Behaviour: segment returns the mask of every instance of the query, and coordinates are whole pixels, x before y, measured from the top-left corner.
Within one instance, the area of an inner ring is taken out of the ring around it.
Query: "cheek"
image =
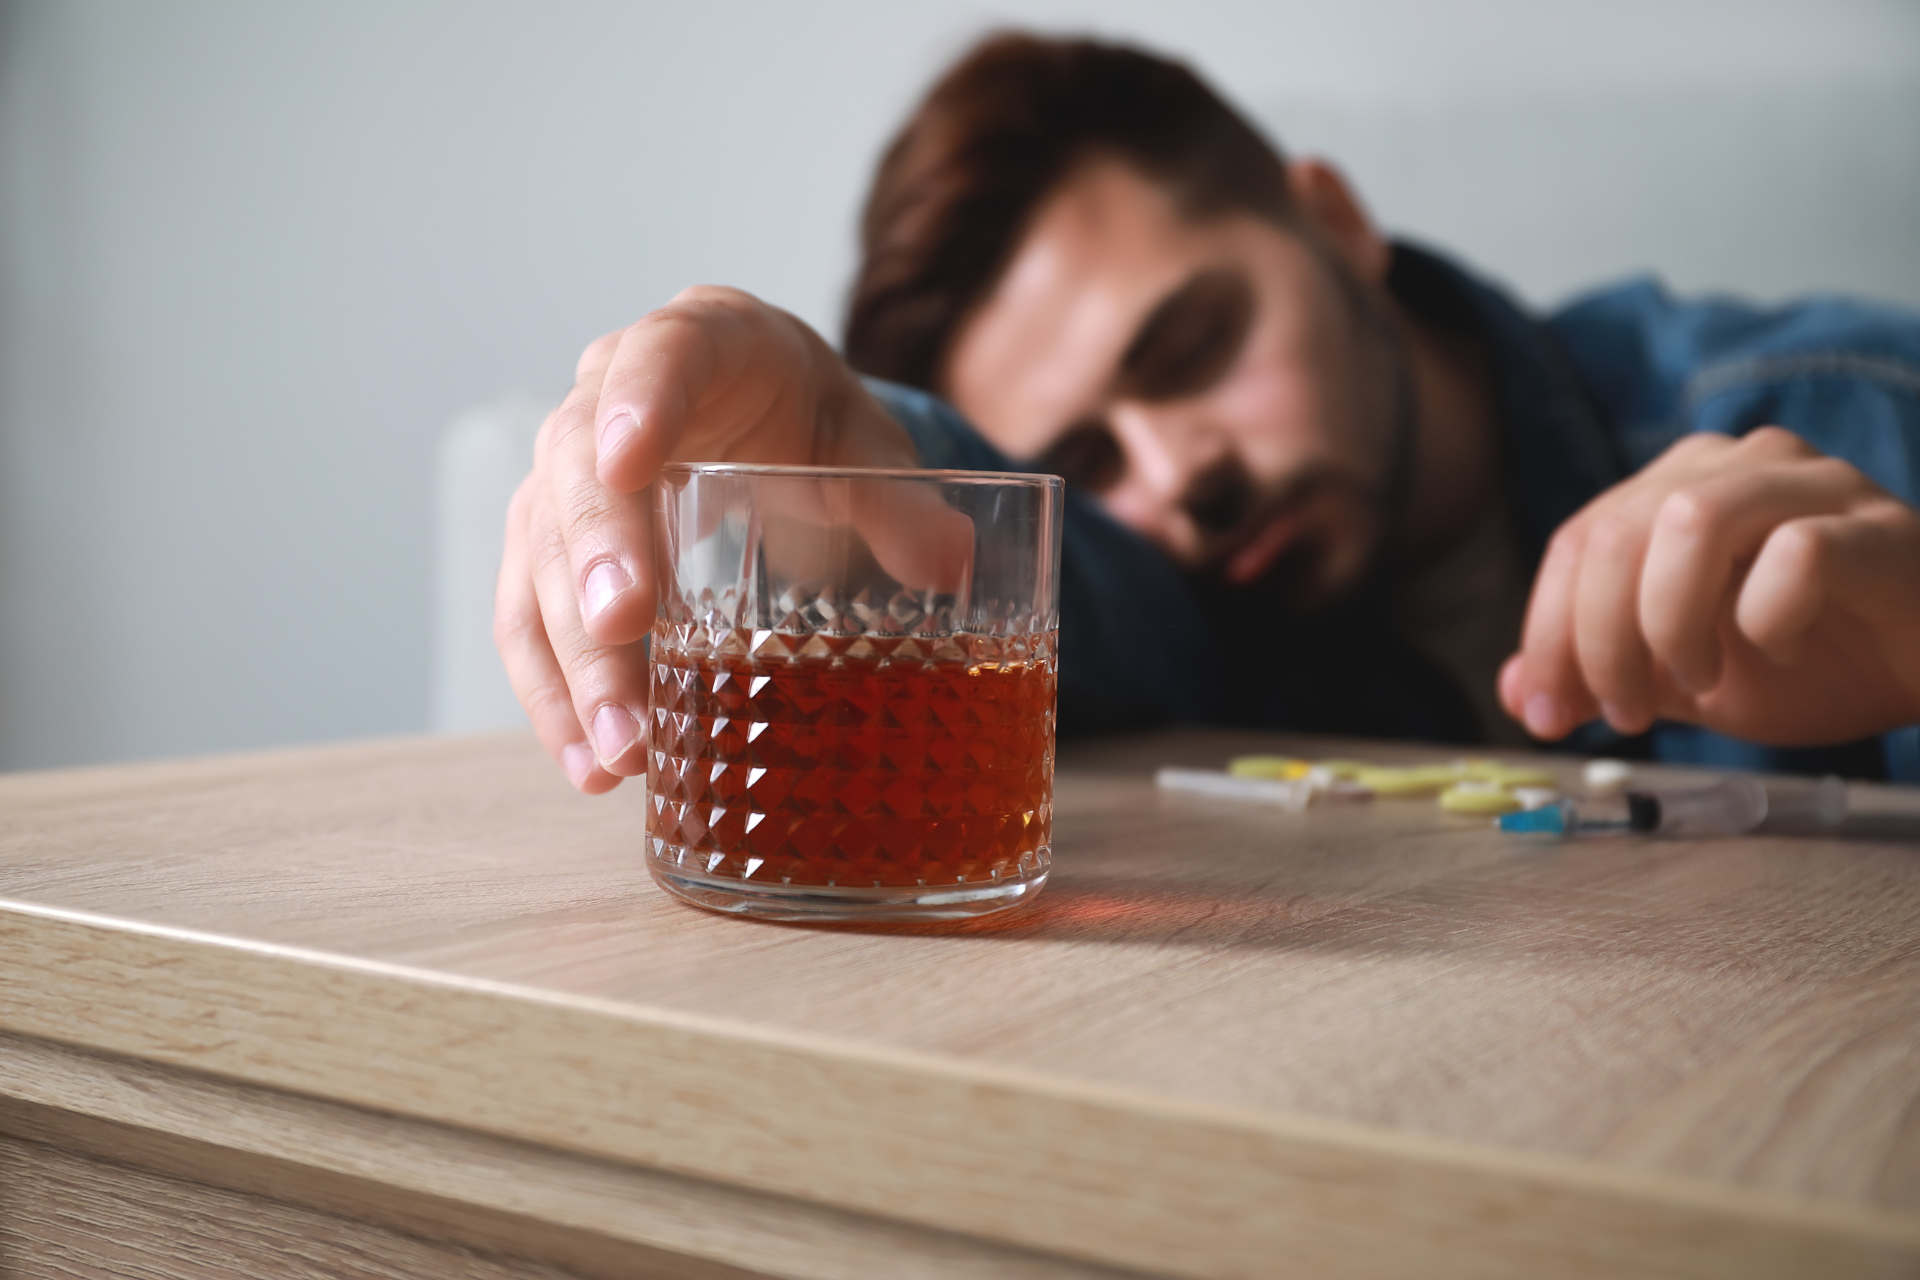
[[[1207,415],[1236,443],[1244,461],[1256,475],[1272,478],[1329,453],[1328,404],[1325,389],[1294,353],[1270,344],[1250,349],[1206,398]]]

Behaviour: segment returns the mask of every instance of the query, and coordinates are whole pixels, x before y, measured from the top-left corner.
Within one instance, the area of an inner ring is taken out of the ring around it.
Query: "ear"
[[[1391,246],[1378,230],[1347,180],[1328,162],[1310,157],[1291,160],[1287,165],[1287,178],[1294,201],[1307,219],[1365,284],[1383,287],[1391,260]]]

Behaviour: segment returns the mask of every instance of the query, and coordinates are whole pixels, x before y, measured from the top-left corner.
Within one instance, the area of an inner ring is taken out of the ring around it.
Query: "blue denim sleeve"
[[[1219,670],[1212,638],[1176,568],[1156,548],[1113,520],[1083,494],[1067,490],[1062,547],[1059,724],[1063,737],[1197,721],[1201,715],[1205,674]],[[1013,471],[1034,470],[1004,455],[975,431],[952,407],[932,395],[870,378],[868,387],[913,439],[923,465],[930,468]]]
[[[1826,454],[1843,459],[1909,505],[1920,506],[1920,320],[1911,326],[1912,352],[1887,343],[1874,344],[1880,349],[1803,350],[1738,356],[1709,364],[1687,382],[1683,400],[1692,429],[1739,434],[1767,423],[1789,429]],[[1920,724],[1883,735],[1884,759],[1890,781],[1920,784]]]
[[[1551,318],[1550,324],[1582,369],[1584,379],[1629,467],[1644,466],[1685,433],[1709,431],[1738,436],[1766,424],[1785,427],[1825,453],[1842,458],[1908,504],[1920,506],[1920,315],[1904,308],[1841,297],[1818,297],[1771,309],[1728,300],[1678,301],[1651,279],[1608,288],[1577,301]],[[1690,726],[1672,725],[1655,729],[1659,758],[1732,767],[1819,769],[1818,748],[1787,752],[1741,743]],[[1887,775],[1895,781],[1920,784],[1920,725],[1884,734],[1880,745]]]
[[[1884,735],[1888,777],[1890,781],[1920,786],[1920,726],[1910,726]]]

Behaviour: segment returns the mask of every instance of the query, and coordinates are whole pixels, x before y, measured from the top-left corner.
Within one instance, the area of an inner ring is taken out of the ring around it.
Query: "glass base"
[[[646,861],[653,878],[667,891],[685,902],[711,911],[777,921],[908,922],[970,919],[1016,908],[1034,899],[1046,883],[1050,868],[1050,849],[1044,845],[1022,859],[1022,870],[1016,874],[945,886],[867,887],[759,883],[709,875],[689,868],[700,865],[697,854],[651,837]]]

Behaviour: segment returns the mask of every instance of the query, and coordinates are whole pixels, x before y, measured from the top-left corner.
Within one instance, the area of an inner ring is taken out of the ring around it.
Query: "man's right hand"
[[[737,290],[698,286],[627,328],[594,341],[579,360],[574,387],[537,434],[533,467],[511,501],[496,601],[495,639],[515,690],[543,744],[579,790],[598,794],[643,771],[648,679],[640,645],[656,615],[650,484],[668,460],[911,467],[918,462],[911,441],[825,341],[798,319]]]

